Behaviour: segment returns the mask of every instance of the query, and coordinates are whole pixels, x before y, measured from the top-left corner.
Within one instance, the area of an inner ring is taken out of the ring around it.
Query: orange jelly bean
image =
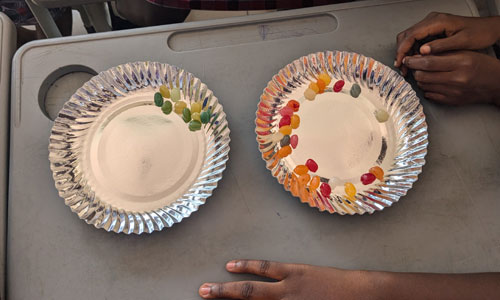
[[[283,126],[278,130],[284,135],[290,135],[292,131],[292,127],[288,125],[289,126]]]
[[[313,90],[315,93],[319,93],[320,89],[317,83],[311,82],[309,86],[309,88]]]
[[[318,79],[316,83],[319,89],[319,92],[317,93],[323,93],[326,87],[326,83],[323,80],[319,79]]]
[[[300,175],[298,179],[299,183],[299,184],[304,185],[306,185],[310,180],[310,175],[308,174],[302,174],[304,175]]]
[[[290,146],[284,146],[286,147],[282,147],[279,151],[278,149],[277,155],[279,158],[283,158],[291,154],[292,150]]]
[[[307,166],[303,165],[299,165],[295,167],[294,172],[299,175],[303,175],[308,173],[309,170]]]
[[[296,114],[294,114],[293,116],[292,114],[290,126],[294,129],[297,129],[299,127],[300,123],[300,117]]]
[[[321,183],[320,178],[319,176],[314,176],[311,181],[309,187],[311,191],[314,190],[315,190],[319,187],[320,183]]]
[[[376,178],[381,181],[384,179],[384,172],[381,167],[376,166],[371,168],[370,167],[369,172],[374,175],[375,175]]]
[[[300,107],[300,103],[298,101],[294,100],[290,100],[287,104],[287,106],[291,107],[292,108],[294,112],[297,112],[298,111]]]

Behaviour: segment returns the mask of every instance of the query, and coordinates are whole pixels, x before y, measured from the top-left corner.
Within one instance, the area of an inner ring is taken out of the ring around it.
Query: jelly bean
[[[202,108],[202,104],[200,102],[196,102],[192,104],[191,105],[191,112],[196,113],[200,113]]]
[[[389,114],[384,110],[380,109],[375,112],[375,116],[378,121],[378,122],[382,123],[386,122],[389,118]]]
[[[178,88],[173,88],[170,92],[170,94],[172,101],[176,102],[180,100],[181,96],[180,93],[180,89]]]
[[[324,182],[323,182],[320,187],[320,191],[323,196],[325,197],[329,197],[331,193],[331,188],[329,184]]]
[[[172,111],[172,103],[168,100],[164,102],[161,108],[162,112],[167,115],[171,113]]]
[[[318,77],[318,79],[321,79],[325,84],[327,87],[331,82],[331,78],[326,72],[322,72]]]
[[[164,98],[170,98],[170,92],[166,85],[162,84],[164,85],[161,85],[159,90],[161,94]]]
[[[296,112],[299,111],[300,105],[300,103],[298,101],[294,100],[290,100],[287,104],[287,106],[291,107],[295,113]]]
[[[157,91],[154,95],[154,102],[156,106],[161,107],[162,107],[162,106],[164,102],[162,95],[158,92]]]
[[[204,124],[208,123],[210,120],[210,112],[204,111],[200,114],[201,123],[202,122]]]
[[[290,118],[293,114],[293,109],[291,107],[287,106],[286,106],[282,108],[279,112],[281,116],[290,116]]]
[[[290,124],[292,128],[293,129],[297,129],[299,127],[300,123],[300,117],[297,115],[295,114],[291,117]]]
[[[193,120],[189,122],[189,126],[188,126],[190,131],[196,131],[201,129],[201,124],[200,122],[196,120]]]
[[[378,180],[383,181],[384,177],[384,172],[381,167],[376,166],[371,168],[370,167],[369,172],[374,175]]]
[[[319,93],[323,93],[326,87],[326,85],[324,81],[320,79],[318,79],[316,85],[317,83],[317,85],[319,88]]]
[[[316,162],[312,159],[308,159],[306,162],[306,165],[311,172],[316,172],[318,170],[318,166]]]
[[[345,83],[343,80],[340,80],[335,83],[333,88],[334,92],[340,92],[342,89]]]
[[[182,119],[183,119],[185,123],[187,123],[191,121],[191,113],[190,109],[186,107],[186,108],[183,109],[182,114]]]
[[[365,185],[366,185],[370,184],[374,182],[376,178],[374,174],[370,173],[366,173],[361,176],[361,182]]]
[[[294,172],[299,175],[307,174],[309,170],[307,166],[305,165],[298,165],[294,168]]]
[[[182,114],[183,109],[187,107],[187,106],[186,102],[182,101],[177,101],[174,105],[174,109],[175,113],[180,114]]]
[[[201,120],[200,113],[198,112],[192,112],[191,114],[191,118],[192,120],[196,120],[200,122],[201,124]]]
[[[279,158],[283,158],[291,154],[292,150],[290,146],[284,146],[286,147],[282,147],[277,153],[277,155]]]
[[[352,97],[357,98],[358,98],[361,92],[361,87],[356,83],[354,83],[351,88],[350,93]]]
[[[280,128],[279,131],[284,135],[290,135],[292,131],[292,127],[290,126],[284,126]]]
[[[281,147],[288,146],[290,143],[290,136],[288,135],[286,135],[281,139],[280,144]]]
[[[320,92],[320,88],[317,83],[313,82],[311,82],[308,87],[308,88],[312,90],[316,93],[319,93]]]
[[[312,101],[314,100],[316,96],[316,92],[313,90],[309,88],[305,90],[304,95],[304,96],[307,100]]]
[[[290,144],[293,149],[295,149],[297,147],[298,143],[298,136],[296,135],[292,135],[290,138]]]
[[[357,192],[355,187],[352,183],[348,182],[344,184],[345,193],[347,194],[348,198],[352,198],[351,199],[355,197],[356,193]]]
[[[287,126],[291,124],[291,117],[287,115],[286,115],[282,117],[279,123],[279,128],[284,127],[282,126]]]
[[[309,174],[302,174],[304,175],[300,175],[298,179],[299,183],[299,184],[304,185],[305,185],[309,182],[311,177],[310,176]]]
[[[319,186],[321,182],[319,176],[314,176],[311,180],[310,185],[309,183],[309,188],[312,192],[312,190],[316,190]]]

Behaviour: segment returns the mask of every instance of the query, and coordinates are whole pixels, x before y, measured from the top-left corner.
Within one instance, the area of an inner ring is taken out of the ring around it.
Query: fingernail
[[[211,285],[207,284],[205,284],[200,287],[199,292],[200,296],[205,297],[206,297],[210,296],[211,290]]]
[[[231,261],[226,264],[226,269],[230,271],[235,270],[236,268],[236,263],[235,261]]]
[[[420,48],[420,53],[425,54],[430,54],[431,52],[431,47],[429,45],[425,45]]]
[[[397,60],[394,60],[394,67],[398,67]]]
[[[408,60],[406,56],[404,59],[403,57],[402,63],[405,64],[406,64]]]

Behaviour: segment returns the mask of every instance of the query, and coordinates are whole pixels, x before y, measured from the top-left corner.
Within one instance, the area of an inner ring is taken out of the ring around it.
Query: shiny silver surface
[[[391,205],[407,193],[417,179],[422,170],[427,152],[428,140],[427,126],[422,106],[414,91],[404,78],[388,67],[370,58],[354,53],[334,51],[328,51],[311,54],[296,60],[284,68],[269,82],[260,99],[258,107],[256,122],[257,141],[267,168],[284,188],[311,206],[330,213],[351,214],[373,213]],[[298,146],[286,158],[280,158],[277,153],[281,147],[278,133],[280,116],[279,112],[292,98],[302,103],[297,113],[301,120],[300,127],[292,131],[299,136]],[[320,165],[318,171],[312,175],[321,176],[321,181],[329,184],[332,189],[331,195],[327,198],[320,193],[320,189],[312,190],[306,185],[299,185],[297,176],[293,171],[296,166],[304,164],[310,157]],[[333,78],[325,93],[317,95],[315,101],[306,101],[303,95],[310,82],[315,80],[322,71],[326,71]],[[360,177],[374,166],[379,166],[385,171],[385,177],[368,185],[362,185]],[[348,200],[345,194],[344,185],[347,181],[353,183],[358,191],[354,200]],[[381,109],[389,112],[389,120],[380,124],[375,117],[375,112]],[[357,82],[363,89],[359,98],[352,98],[349,93],[350,87]],[[346,82],[343,91],[339,93],[332,93],[331,88],[336,81],[341,79]]]
[[[134,234],[149,233],[169,227],[187,217],[210,197],[224,171],[229,151],[229,130],[225,114],[217,99],[205,84],[188,72],[177,67],[155,62],[138,62],[121,65],[100,73],[82,86],[63,107],[53,125],[49,147],[49,159],[56,187],[67,205],[82,219],[98,228],[119,233]],[[210,123],[203,125],[200,131],[190,132],[181,117],[173,112],[168,115],[163,114],[160,108],[153,105],[153,96],[161,84],[181,88],[181,99],[189,104],[197,101],[203,103],[204,108],[211,109],[213,116]]]

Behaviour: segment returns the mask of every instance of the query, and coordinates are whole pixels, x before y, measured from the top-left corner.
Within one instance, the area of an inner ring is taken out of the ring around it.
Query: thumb
[[[424,55],[435,54],[453,50],[461,50],[465,48],[464,39],[460,34],[456,34],[449,37],[432,41],[425,44],[420,47],[420,53]]]

